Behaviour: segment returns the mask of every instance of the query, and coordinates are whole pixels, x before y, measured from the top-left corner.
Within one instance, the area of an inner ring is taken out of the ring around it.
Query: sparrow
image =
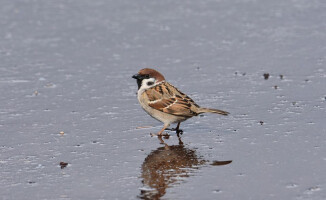
[[[132,78],[136,79],[138,87],[137,97],[140,104],[145,111],[152,117],[164,123],[163,127],[157,134],[158,136],[162,136],[164,131],[173,123],[177,123],[175,130],[178,134],[183,131],[179,129],[180,123],[194,116],[204,113],[214,113],[223,115],[227,115],[230,113],[222,110],[201,107],[197,104],[188,96],[166,81],[163,75],[159,72],[153,69],[145,68],[140,70],[137,74],[133,75]]]

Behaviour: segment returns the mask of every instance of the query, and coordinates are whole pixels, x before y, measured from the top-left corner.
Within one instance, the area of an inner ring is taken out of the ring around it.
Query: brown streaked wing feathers
[[[191,117],[194,116],[198,115],[193,109],[198,110],[196,109],[200,106],[196,105],[193,100],[186,95],[170,84],[166,82],[164,82],[146,91],[146,93],[149,99],[149,106],[162,112],[174,115],[185,116]]]

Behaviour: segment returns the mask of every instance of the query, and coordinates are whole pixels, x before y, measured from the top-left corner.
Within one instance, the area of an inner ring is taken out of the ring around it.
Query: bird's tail
[[[228,112],[216,109],[204,108],[199,108],[198,113],[198,114],[205,113],[214,113],[223,115],[227,115],[230,113]]]

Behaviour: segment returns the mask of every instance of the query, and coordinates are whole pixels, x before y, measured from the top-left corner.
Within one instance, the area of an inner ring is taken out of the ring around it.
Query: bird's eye
[[[147,74],[146,73],[145,78],[149,78],[149,75]]]
[[[149,86],[150,86],[154,84],[154,82],[151,82],[151,81],[146,84]]]

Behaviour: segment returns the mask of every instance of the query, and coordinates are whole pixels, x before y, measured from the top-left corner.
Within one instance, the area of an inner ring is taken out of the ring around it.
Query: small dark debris
[[[62,169],[68,166],[68,163],[64,162],[60,162],[60,165],[61,169]]]
[[[263,125],[265,123],[262,121],[260,121],[260,124]]]
[[[236,75],[240,74],[239,75],[245,76],[246,75],[245,71],[244,73],[238,72],[233,73]]]
[[[37,182],[33,181],[30,181],[27,183],[31,184],[35,184]]]
[[[94,144],[98,143],[99,142],[95,140],[91,142],[93,143]]]
[[[235,129],[232,131],[236,132],[238,130]]]
[[[274,89],[278,89],[278,86],[276,85],[275,84]]]
[[[270,76],[269,73],[264,73],[263,75],[265,80],[267,80],[269,77]]]
[[[310,79],[305,79],[305,82],[308,82],[309,80]]]
[[[198,115],[201,117],[204,117],[204,115],[202,114]]]
[[[292,102],[292,105],[296,105],[296,102]]]
[[[279,75],[281,80],[283,80],[284,75],[283,77],[283,75]]]
[[[218,166],[225,165],[232,163],[232,160],[227,160],[229,161],[213,161],[210,165],[214,166]]]
[[[200,67],[196,67],[196,70],[200,70]]]

